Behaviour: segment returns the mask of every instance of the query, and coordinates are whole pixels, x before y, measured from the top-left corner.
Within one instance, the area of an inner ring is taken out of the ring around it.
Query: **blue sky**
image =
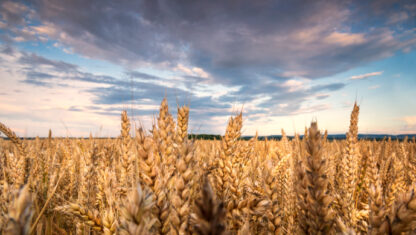
[[[228,117],[244,108],[244,135],[252,135],[257,131],[262,135],[279,134],[283,127],[288,134],[301,133],[311,120],[317,119],[321,127],[334,134],[346,132],[353,103],[357,101],[361,107],[359,129],[361,133],[403,134],[416,132],[416,100],[414,96],[416,85],[416,4],[412,1],[305,1],[301,0],[289,1],[178,1],[174,0],[98,1],[80,1],[37,0],[33,1],[0,1],[0,121],[10,126],[21,136],[46,136],[50,127],[56,136],[88,136],[90,132],[97,136],[118,136],[120,111],[126,108],[137,124],[141,123],[149,129],[163,97],[167,96],[173,114],[178,104],[191,103],[190,132],[223,134]]]

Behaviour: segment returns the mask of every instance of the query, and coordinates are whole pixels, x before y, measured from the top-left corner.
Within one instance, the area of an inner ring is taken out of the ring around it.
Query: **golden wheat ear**
[[[188,138],[188,129],[189,111],[189,107],[187,106],[181,106],[183,107],[178,107],[177,119],[176,138],[176,144],[180,145],[181,144]]]
[[[370,208],[369,223],[368,234],[389,234],[390,226],[387,217],[388,212],[384,204],[381,186],[379,180],[370,186],[369,193],[369,202]]]
[[[297,186],[299,194],[298,197],[298,202],[301,210],[299,224],[302,230],[307,234],[330,234],[334,232],[335,218],[335,214],[331,207],[332,198],[328,191],[328,187],[329,181],[327,176],[328,162],[323,155],[323,148],[321,135],[316,122],[312,122],[309,131],[309,135],[305,142],[307,156],[297,170],[299,182]]]
[[[391,209],[391,214],[389,215],[391,230],[392,234],[405,234],[415,229],[416,223],[416,196],[413,188],[408,191],[400,194],[394,205]]]
[[[204,182],[202,190],[202,198],[195,202],[195,212],[191,214],[190,220],[193,230],[196,234],[205,235],[215,235],[213,234],[223,235],[227,234],[225,224],[225,215],[226,211],[222,202],[217,202],[215,198],[214,193],[207,177],[204,177]]]
[[[151,230],[154,224],[155,224],[155,220],[152,216],[151,210],[154,204],[153,201],[153,195],[148,191],[144,189],[143,191],[139,184],[138,187],[129,194],[129,198],[128,202],[121,210],[121,219],[120,234],[132,235],[147,234],[151,234]]]
[[[92,230],[101,232],[103,231],[103,227],[102,222],[97,213],[98,212],[94,212],[83,206],[75,203],[70,203],[70,204],[62,206],[56,207],[55,210],[63,214],[70,215],[68,216],[78,217],[83,224],[84,225],[86,225],[92,229]]]
[[[250,226],[248,221],[246,221],[242,227],[237,233],[239,235],[249,235],[251,234],[250,230]]]
[[[24,186],[20,191],[18,195],[10,205],[6,217],[5,230],[0,234],[11,235],[25,235],[30,233],[31,220],[33,215],[31,195],[30,195],[28,186]]]
[[[133,171],[133,159],[130,153],[130,151],[132,143],[130,133],[130,128],[131,124],[126,111],[122,111],[121,118],[121,142],[122,140],[121,148],[122,152],[121,161],[122,170],[121,171],[121,178],[120,180],[123,188],[124,187],[125,187],[126,192],[130,185],[128,181],[129,178],[132,177]]]
[[[3,132],[12,142],[16,147],[18,150],[19,154],[18,163],[17,167],[16,172],[18,176],[16,180],[15,179],[15,184],[18,188],[22,186],[27,183],[30,172],[30,162],[29,164],[30,159],[27,156],[26,151],[20,138],[9,128],[5,125],[0,122],[0,132]]]
[[[21,154],[23,153],[23,145],[21,139],[16,135],[14,131],[13,131],[5,125],[4,124],[0,122],[0,132],[4,133],[12,142],[18,149]]]

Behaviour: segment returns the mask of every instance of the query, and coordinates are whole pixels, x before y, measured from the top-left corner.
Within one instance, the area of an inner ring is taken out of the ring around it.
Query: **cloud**
[[[59,61],[50,60],[32,53],[28,54],[29,53],[24,53],[24,56],[20,57],[19,62],[23,64],[39,66],[41,65],[44,66],[48,66],[52,68],[57,71],[68,72],[72,72],[78,69],[78,66],[71,64],[65,62]]]
[[[292,80],[288,80],[281,84],[282,87],[286,87],[287,88],[289,92],[291,92],[305,88],[304,87],[304,82],[297,80],[290,79]]]
[[[135,71],[129,71],[125,73],[127,74],[127,75],[132,78],[138,78],[148,80],[162,80],[164,79],[158,76],[153,75],[141,72]]]
[[[373,72],[359,75],[355,75],[350,77],[350,80],[358,80],[365,79],[370,77],[382,75],[383,73],[383,71],[379,71],[377,72]]]
[[[393,24],[401,22],[406,20],[410,17],[409,16],[406,12],[398,12],[390,16],[389,21],[389,23]]]
[[[310,100],[315,99],[319,100],[328,97],[320,94],[336,91],[346,86],[342,83],[329,83],[318,85],[313,85],[306,79],[288,79],[280,81],[274,81],[266,79],[258,81],[255,85],[251,84],[233,87],[228,87],[210,83],[201,83],[199,77],[192,77],[185,75],[174,80],[170,77],[152,75],[141,71],[126,70],[123,74],[132,79],[122,78],[85,72],[79,67],[70,63],[49,59],[36,54],[19,51],[13,48],[0,48],[0,64],[2,68],[9,68],[13,74],[18,74],[20,79],[15,82],[28,86],[33,90],[41,89],[53,93],[57,91],[56,95],[61,92],[61,87],[89,98],[81,103],[70,102],[65,109],[69,112],[75,113],[79,112],[105,116],[117,116],[124,105],[132,105],[134,112],[147,118],[157,113],[159,102],[166,95],[169,101],[176,100],[180,103],[189,102],[191,106],[192,123],[196,124],[204,122],[204,126],[199,131],[211,132],[216,129],[218,134],[224,130],[213,120],[222,117],[227,117],[236,110],[244,107],[246,117],[252,121],[268,116],[284,116],[322,110],[327,106],[308,104]],[[176,113],[175,108],[171,112]],[[27,89],[22,91],[27,93]]]
[[[190,99],[197,109],[194,113],[199,118],[227,115],[235,105],[244,105],[252,116],[272,115],[282,116],[325,109],[331,105],[317,104],[334,92],[342,90],[347,84],[325,80],[316,81],[353,68],[394,55],[398,50],[414,51],[416,40],[415,24],[412,1],[365,3],[357,1],[339,1],[335,2],[323,0],[312,1],[296,0],[288,2],[276,1],[219,1],[140,0],[116,2],[95,0],[81,1],[38,0],[29,2],[21,1],[3,1],[0,5],[0,41],[4,44],[0,64],[12,57],[17,58],[14,62],[15,70],[21,77],[19,83],[42,89],[71,86],[88,96],[94,106],[115,106],[133,102],[143,102],[147,98],[155,105],[165,93],[174,100],[179,96],[185,100]],[[64,61],[52,60],[32,53],[13,51],[11,46],[29,41],[32,45],[52,46],[89,59],[103,60],[120,66],[125,72],[120,76],[110,76],[85,72],[84,68]],[[352,76],[352,80],[368,78],[382,72]],[[401,8],[401,14],[397,15],[397,8]],[[103,114],[108,110],[95,110]],[[4,66],[5,70],[13,70],[8,66]],[[392,20],[401,24],[392,24]]]
[[[333,32],[324,39],[325,40],[330,43],[337,44],[343,46],[347,46],[357,44],[361,44],[365,43],[366,39],[364,38],[364,34],[353,34],[337,32]]]
[[[308,105],[307,101],[324,92],[332,92],[340,90],[347,85],[343,83],[330,83],[318,85],[312,85],[300,82],[301,81],[290,81],[280,84],[275,82],[271,83],[267,81],[259,81],[255,86],[251,87],[249,86],[251,85],[243,86],[236,91],[230,92],[218,100],[221,102],[228,102],[237,100],[242,103],[246,107],[245,103],[251,103],[258,98],[260,101],[256,105],[257,108],[256,113],[265,113],[270,116],[284,116],[298,114],[308,112],[319,106],[315,105]],[[322,110],[322,106],[315,111]]]
[[[18,51],[12,48],[4,48],[0,47],[0,64],[4,68],[10,68],[12,73],[20,75],[19,83],[52,90],[57,87],[68,86],[69,89],[78,89],[78,92],[88,94],[91,98],[91,102],[99,107],[100,106],[131,104],[137,106],[141,106],[150,101],[153,105],[158,104],[165,94],[171,100],[185,101],[189,102],[195,107],[193,111],[200,112],[197,118],[209,115],[228,115],[231,105],[219,103],[208,95],[203,95],[197,93],[198,89],[191,90],[180,84],[187,81],[181,80],[176,81],[175,86],[161,83],[160,80],[164,81],[168,81],[168,79],[137,71],[126,71],[125,74],[132,77],[132,81],[115,77],[84,72],[77,66],[66,62],[52,60],[35,54]],[[85,110],[80,107],[71,106],[68,110],[73,111]],[[95,113],[105,114],[108,110],[96,110]],[[217,112],[210,111],[215,108]],[[155,108],[153,112],[157,110],[157,105]],[[5,55],[12,54],[12,57]],[[222,114],[215,113],[220,111]],[[144,114],[148,115],[149,111]]]
[[[374,86],[371,86],[367,89],[373,90],[377,89],[381,87],[380,85],[372,85]]]
[[[209,74],[201,68],[197,67],[191,67],[191,68],[184,66],[185,65],[179,63],[174,69],[174,71],[180,71],[184,73],[189,76],[199,77],[202,78],[208,78],[209,76]]]
[[[315,92],[326,91],[336,91],[341,89],[345,87],[346,85],[347,84],[336,82],[334,83],[327,84],[321,85],[317,85],[311,88],[311,91]]]
[[[317,100],[322,100],[327,98],[331,95],[327,94],[318,94],[315,96]]]
[[[28,7],[25,5],[17,2],[7,1],[3,1],[0,6],[1,12],[1,17],[3,21],[8,22],[5,24],[10,25],[16,25],[23,24],[24,22],[24,18],[20,16],[28,11]]]
[[[11,38],[18,36],[26,40],[31,40],[35,37],[57,41],[64,49],[92,58],[105,60],[119,64],[130,69],[152,66],[182,71],[189,76],[204,78],[210,77],[214,82],[229,86],[245,85],[251,80],[266,79],[273,80],[282,78],[278,76],[263,76],[267,74],[280,74],[289,78],[294,78],[298,76],[314,79],[333,75],[366,63],[393,55],[398,50],[407,48],[414,49],[416,32],[405,30],[415,26],[410,8],[403,6],[403,12],[408,15],[408,19],[401,18],[408,28],[398,27],[389,23],[387,19],[395,16],[396,12],[391,10],[394,3],[372,4],[362,4],[358,2],[340,1],[336,3],[322,0],[314,1],[295,0],[288,3],[277,1],[263,1],[257,2],[242,0],[237,2],[211,1],[182,2],[177,0],[162,0],[158,1],[142,0],[123,2],[116,4],[99,1],[73,1],[39,0],[26,5],[26,11],[31,11],[33,16],[40,24],[36,25],[19,22],[24,28],[8,27],[14,29],[8,34]],[[405,1],[399,5],[408,6],[411,2]],[[352,28],[358,21],[362,26]],[[23,9],[15,14],[24,15]]]
[[[405,125],[412,127],[416,127],[416,116],[406,116],[401,119],[407,124]]]

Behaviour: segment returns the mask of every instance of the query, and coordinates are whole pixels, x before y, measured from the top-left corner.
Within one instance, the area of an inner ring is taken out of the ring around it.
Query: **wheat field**
[[[188,138],[189,106],[178,107],[176,120],[169,112],[167,100],[163,99],[155,124],[148,132],[143,128],[133,129],[126,112],[121,113],[121,133],[117,139],[85,139],[53,138],[51,131],[47,139],[22,140],[16,136],[12,130],[0,123],[0,129],[9,139],[0,139],[0,234],[241,234],[414,234],[416,227],[416,197],[413,183],[416,179],[416,141],[407,139],[399,142],[389,139],[381,141],[358,140],[359,105],[353,106],[346,140],[329,140],[326,132],[320,131],[317,122],[312,122],[302,137],[288,138],[282,129],[282,140],[259,140],[257,136],[247,141],[240,139],[243,122],[242,112],[230,118],[223,137],[219,140],[194,140]]]

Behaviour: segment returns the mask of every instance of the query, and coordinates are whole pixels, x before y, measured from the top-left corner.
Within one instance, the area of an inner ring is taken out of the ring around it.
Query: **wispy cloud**
[[[379,72],[374,72],[358,75],[352,76],[351,75],[350,80],[358,80],[365,79],[370,77],[382,75],[383,73],[383,71],[377,71]]]
[[[380,85],[372,85],[374,86],[371,86],[367,89],[373,90],[377,89],[381,87]]]
[[[405,125],[412,127],[416,127],[416,116],[406,116],[401,119],[407,124]]]

